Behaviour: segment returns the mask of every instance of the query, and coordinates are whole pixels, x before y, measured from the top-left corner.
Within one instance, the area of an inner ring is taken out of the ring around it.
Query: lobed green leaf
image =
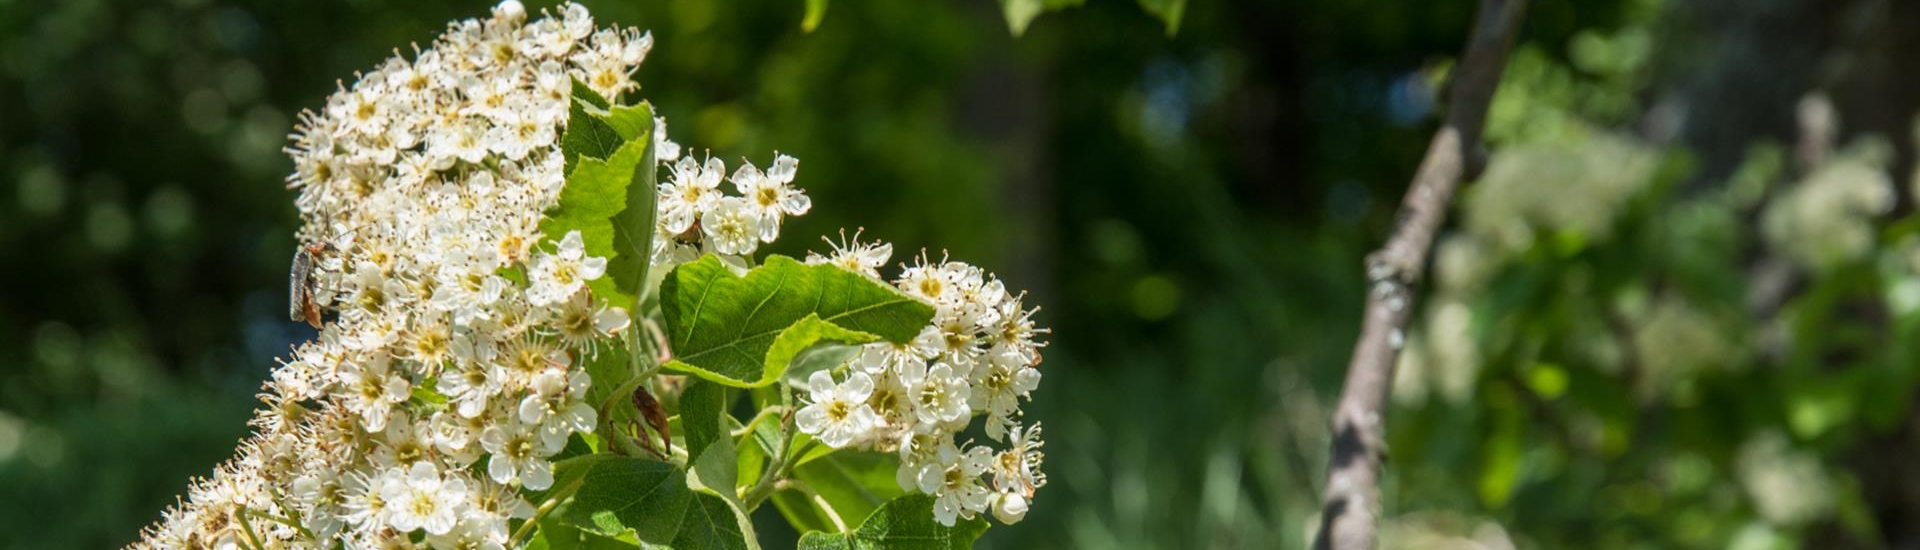
[[[831,265],[808,265],[783,256],[769,256],[765,264],[739,276],[713,255],[678,267],[661,282],[661,308],[675,357],[665,368],[734,387],[762,387],[778,379],[798,354],[822,342],[854,344],[882,340],[909,342],[933,316],[934,308],[881,282]]]
[[[580,230],[588,254],[608,259],[608,276],[587,283],[595,295],[616,306],[634,308],[645,284],[650,261],[656,198],[657,162],[653,144],[653,118],[651,105],[613,106],[576,80],[568,127],[561,140],[567,175],[558,203],[540,223],[543,239],[555,243],[570,231]]]

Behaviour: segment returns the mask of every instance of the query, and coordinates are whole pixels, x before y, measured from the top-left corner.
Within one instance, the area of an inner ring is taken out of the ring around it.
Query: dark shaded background
[[[605,0],[588,2],[598,21],[650,28],[659,46],[637,76],[681,143],[732,158],[778,150],[804,160],[799,181],[819,206],[791,226],[777,251],[798,255],[841,227],[981,264],[1032,295],[1054,333],[1031,416],[1047,425],[1051,480],[1025,523],[993,529],[982,544],[1000,548],[1297,548],[1310,533],[1326,445],[1325,422],[1358,323],[1361,255],[1381,238],[1433,126],[1434,84],[1462,43],[1474,3],[1347,0],[1192,1],[1175,36],[1131,2],[1103,1],[1042,16],[1016,40],[991,1],[835,1],[818,31],[801,33],[799,0]],[[313,332],[285,319],[282,293],[295,220],[282,146],[295,114],[403,44],[428,41],[451,19],[482,16],[490,3],[445,1],[0,0],[0,378],[0,547],[89,548],[125,544],[187,485],[229,454],[273,359]],[[1867,330],[1867,336],[1825,349],[1800,338],[1790,360],[1741,355],[1747,373],[1700,382],[1728,402],[1564,400],[1530,374],[1551,363],[1579,389],[1634,383],[1554,355],[1553,346],[1500,354],[1493,343],[1465,402],[1404,402],[1389,423],[1397,445],[1387,494],[1395,544],[1414,547],[1510,540],[1521,547],[1810,547],[1914,545],[1919,512],[1909,357],[1856,352],[1902,339],[1909,323],[1835,298],[1834,312],[1794,326],[1815,333]],[[1920,7],[1895,0],[1535,0],[1490,135],[1496,147],[1543,141],[1542,109],[1635,137],[1667,158],[1655,204],[1719,192],[1758,144],[1795,142],[1794,103],[1810,90],[1827,89],[1845,122],[1841,136],[1884,135],[1905,216]],[[1788,446],[1817,456],[1835,503],[1813,519],[1780,522],[1755,513],[1737,455],[1748,435],[1793,422],[1796,381],[1854,367],[1849,352],[1901,375],[1861,381],[1895,394],[1873,424],[1847,415],[1826,431],[1788,430]],[[1635,252],[1679,240],[1619,238],[1614,246],[1526,256],[1519,271],[1553,282],[1573,271],[1618,272],[1624,288],[1665,288],[1667,265]],[[1495,290],[1467,297],[1511,313],[1507,325],[1552,327],[1541,342],[1583,337],[1548,285],[1518,299]],[[1704,241],[1729,288],[1744,288],[1757,252],[1750,210],[1734,210],[1733,241]],[[1635,433],[1630,451],[1588,448],[1554,418],[1587,419]],[[1672,482],[1671,465],[1706,465],[1700,485]],[[1817,293],[1829,275],[1791,276],[1793,292]],[[1663,225],[1626,207],[1625,227]]]

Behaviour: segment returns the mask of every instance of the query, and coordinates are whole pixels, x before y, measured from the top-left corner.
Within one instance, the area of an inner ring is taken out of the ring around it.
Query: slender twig
[[[816,506],[826,514],[828,518],[834,525],[838,532],[844,533],[849,532],[848,526],[827,500],[815,489],[799,479],[785,479],[776,484],[776,489],[794,490],[803,494],[813,501]]]
[[[506,548],[520,548],[541,520],[548,515],[560,504],[572,496],[584,483],[586,477],[582,477],[569,484],[564,488],[549,495],[548,499],[511,535]]]
[[[1366,257],[1368,289],[1363,323],[1333,420],[1331,454],[1325,486],[1320,529],[1314,548],[1330,550],[1370,550],[1377,547],[1377,520],[1381,510],[1378,481],[1386,454],[1383,415],[1418,282],[1432,244],[1457,186],[1485,162],[1478,150],[1482,127],[1527,0],[1480,0],[1479,11],[1463,55],[1452,76],[1446,116],[1401,203],[1394,231],[1383,247]]]
[[[754,416],[751,420],[738,430],[729,431],[730,436],[736,438],[741,438],[746,435],[754,433],[760,423],[769,417],[784,414],[785,407],[780,406],[770,406]]]
[[[765,472],[742,496],[743,503],[749,511],[756,509],[758,505],[774,491],[776,483],[786,478],[797,464],[798,457],[816,441],[810,439],[808,444],[798,449],[792,448],[797,430],[792,424],[793,413],[791,389],[782,383],[781,388],[783,414],[780,421],[781,438]]]

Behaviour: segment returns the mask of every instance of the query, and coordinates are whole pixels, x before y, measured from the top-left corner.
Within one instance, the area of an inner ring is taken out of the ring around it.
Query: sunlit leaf
[[[897,342],[910,341],[932,317],[932,307],[883,283],[830,265],[807,265],[783,256],[770,256],[765,264],[740,277],[715,257],[708,256],[676,268],[661,284],[661,307],[675,358],[665,368],[735,387],[759,387],[777,380],[797,354],[821,342],[860,343],[882,339]]]
[[[545,242],[556,242],[570,231],[580,231],[587,254],[608,259],[607,276],[587,283],[596,297],[616,306],[634,308],[650,264],[655,207],[657,168],[652,136],[653,119],[650,105],[607,107],[607,102],[576,81],[575,96],[567,130],[561,139],[567,166],[566,182],[557,203],[539,225]]]
[[[828,0],[806,0],[805,5],[805,13],[802,25],[802,29],[807,32],[811,32],[817,28],[823,19],[828,6]]]

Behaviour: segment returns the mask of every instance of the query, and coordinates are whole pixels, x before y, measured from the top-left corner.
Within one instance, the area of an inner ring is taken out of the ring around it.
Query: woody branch
[[[1377,523],[1381,508],[1378,480],[1386,454],[1383,413],[1418,282],[1434,238],[1445,217],[1450,200],[1461,181],[1479,170],[1484,161],[1479,144],[1485,119],[1527,0],[1481,0],[1473,30],[1450,84],[1448,105],[1443,125],[1436,134],[1401,203],[1394,230],[1385,245],[1365,258],[1368,287],[1363,324],[1333,418],[1331,455],[1324,490],[1321,524],[1314,548],[1328,550],[1370,550],[1377,547]]]

